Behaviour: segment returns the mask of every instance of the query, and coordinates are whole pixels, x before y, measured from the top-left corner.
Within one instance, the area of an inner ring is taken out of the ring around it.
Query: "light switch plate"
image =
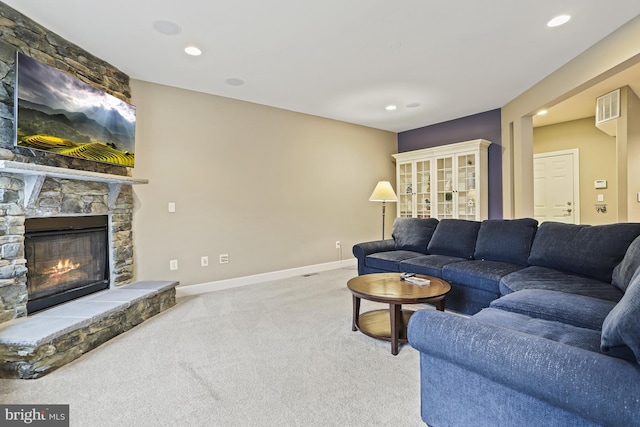
[[[176,211],[176,204],[173,202],[169,202],[168,205],[168,212],[171,213],[175,213]]]

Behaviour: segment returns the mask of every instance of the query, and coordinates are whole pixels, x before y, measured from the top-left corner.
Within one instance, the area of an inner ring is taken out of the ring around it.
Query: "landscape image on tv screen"
[[[18,52],[16,74],[16,112],[16,145],[100,162],[130,167],[134,167],[135,107],[107,93],[23,54]]]

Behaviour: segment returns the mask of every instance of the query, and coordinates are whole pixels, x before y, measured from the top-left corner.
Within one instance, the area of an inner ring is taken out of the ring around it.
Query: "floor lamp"
[[[385,214],[386,202],[397,202],[397,197],[389,181],[379,181],[376,186],[371,195],[369,201],[382,202],[382,237],[383,241],[385,237],[384,231],[385,221]]]

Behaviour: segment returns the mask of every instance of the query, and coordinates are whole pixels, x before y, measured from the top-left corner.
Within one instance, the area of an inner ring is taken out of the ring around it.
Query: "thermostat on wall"
[[[607,181],[605,180],[596,180],[595,183],[595,189],[606,189],[607,187]]]

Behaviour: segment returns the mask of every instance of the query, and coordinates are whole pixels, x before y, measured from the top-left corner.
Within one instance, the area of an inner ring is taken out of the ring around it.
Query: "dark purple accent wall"
[[[500,109],[493,110],[449,121],[407,131],[398,134],[398,152],[403,152],[477,139],[485,139],[491,141],[488,152],[488,177],[489,195],[488,215],[490,219],[503,219],[502,204],[502,164],[501,129],[501,113]]]

